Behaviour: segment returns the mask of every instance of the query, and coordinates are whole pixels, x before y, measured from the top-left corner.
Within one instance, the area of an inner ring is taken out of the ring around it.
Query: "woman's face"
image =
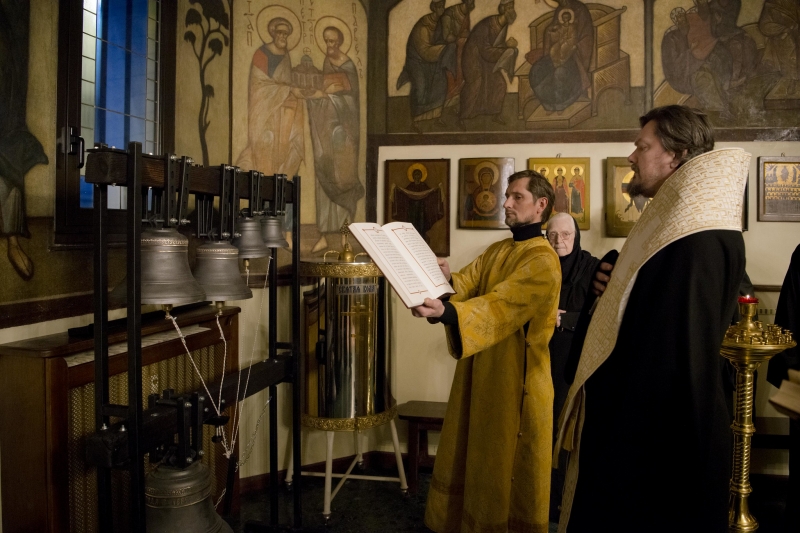
[[[547,238],[559,257],[563,257],[569,255],[573,250],[575,239],[575,227],[574,223],[570,217],[558,217],[548,223]]]

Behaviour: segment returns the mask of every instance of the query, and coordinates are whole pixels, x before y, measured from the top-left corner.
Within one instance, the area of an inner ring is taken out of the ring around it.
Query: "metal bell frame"
[[[184,220],[171,216],[175,189],[172,173],[178,159],[170,154],[163,157],[165,172],[154,171],[153,159],[162,159],[158,156],[148,156],[148,163],[144,165],[140,142],[131,142],[127,152],[98,146],[87,162],[86,182],[92,185],[94,194],[94,274],[95,416],[96,432],[87,439],[102,442],[111,432],[126,452],[124,465],[130,470],[129,490],[130,532],[143,533],[147,530],[143,459],[154,436],[163,434],[164,429],[153,423],[152,415],[144,416],[142,391],[141,250],[142,218],[147,196],[140,194],[127,194],[127,284],[128,405],[113,405],[109,401],[108,342],[108,265],[107,190],[109,185],[125,185],[132,191],[141,191],[143,183],[166,192],[166,219],[168,228]],[[300,471],[300,388],[298,378],[300,374],[300,278],[294,273],[292,281],[292,342],[277,343],[276,291],[270,291],[270,324],[269,357],[275,364],[285,360],[285,370],[263,372],[267,366],[280,367],[264,362],[252,365],[261,378],[260,388],[269,386],[274,399],[278,381],[292,381],[293,417],[292,425],[294,468]],[[177,460],[181,467],[192,464],[192,455],[187,450],[189,434],[200,435],[199,422],[210,423],[204,414],[207,400],[196,391],[190,401],[175,400],[172,408],[177,415],[175,429],[179,431]],[[113,533],[110,463],[96,462],[98,485],[98,527],[100,531]],[[278,531],[278,476],[271,476],[270,504],[271,512],[270,524],[248,523],[245,528],[247,532]],[[270,470],[277,473],[277,401],[270,403]],[[296,176],[286,196],[294,203],[293,225],[299,227],[300,178]],[[302,528],[301,491],[297,485],[294,490],[293,529]],[[293,236],[292,261],[299,264],[299,236],[296,231]],[[199,183],[193,193],[200,195],[213,194],[207,183]],[[192,162],[184,156],[179,163],[187,178]],[[157,409],[151,405],[172,400],[165,398],[158,400],[151,396],[147,413]],[[277,270],[273,266],[268,275],[273,287],[277,286]],[[206,179],[208,169],[195,168],[191,171]],[[181,185],[182,193],[189,192],[189,179],[183,179]],[[83,154],[78,154],[79,166],[83,166]],[[112,425],[111,416],[122,420]],[[189,432],[190,421],[197,426]],[[224,176],[226,169],[222,166],[220,173]],[[186,193],[179,197],[185,203]],[[233,396],[235,402],[244,398]]]

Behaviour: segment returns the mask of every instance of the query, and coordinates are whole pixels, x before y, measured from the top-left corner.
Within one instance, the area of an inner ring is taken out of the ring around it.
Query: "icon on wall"
[[[450,161],[444,158],[434,160],[387,160],[385,170],[386,184],[385,223],[396,221],[410,222],[417,230],[437,256],[450,256],[449,219],[449,191]]]
[[[459,228],[507,229],[503,207],[505,191],[508,184],[508,178],[514,171],[514,158],[468,158],[459,160],[458,221]]]
[[[569,213],[578,223],[579,229],[584,230],[590,229],[590,195],[589,178],[590,158],[530,158],[528,162],[528,169],[535,170],[544,176],[553,186],[555,194],[555,199],[551,216],[557,213]]]

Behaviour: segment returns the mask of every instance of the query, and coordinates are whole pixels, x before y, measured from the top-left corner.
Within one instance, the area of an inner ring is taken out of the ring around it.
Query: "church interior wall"
[[[380,146],[376,168],[377,192],[377,222],[384,222],[384,161],[394,159],[450,158],[450,258],[453,268],[463,267],[493,241],[507,237],[506,231],[458,229],[457,225],[458,159],[469,157],[514,157],[517,170],[525,169],[528,157],[591,157],[591,228],[582,234],[582,247],[598,257],[613,248],[619,249],[625,240],[605,236],[603,213],[605,157],[628,156],[633,142],[611,143],[519,144]],[[31,45],[28,102],[28,126],[41,143],[51,162],[34,167],[26,176],[27,216],[42,220],[41,228],[52,227],[56,164],[55,99],[58,21],[56,3],[45,0],[31,0]],[[393,365],[393,391],[398,403],[414,400],[447,401],[456,362],[448,355],[442,328],[415,321],[395,295],[391,303],[390,341]],[[720,142],[718,147],[739,146],[752,153],[749,202],[749,230],[744,235],[747,251],[747,268],[754,285],[781,285],[791,252],[800,240],[800,225],[791,222],[757,222],[757,156],[800,155],[800,142]],[[215,88],[208,116],[208,164],[234,163],[244,141],[242,113],[246,111],[247,94],[242,92],[253,47],[235,47],[231,58],[227,50],[209,64],[207,83]],[[17,279],[7,261],[0,261],[0,279],[11,280],[0,285],[0,303],[89,290],[91,261],[88,251],[48,251],[53,232],[32,236],[41,261],[35,257],[37,286]],[[175,124],[175,152],[203,162],[197,115],[202,95],[197,73],[197,61],[185,36],[184,16],[191,4],[189,0],[179,0]],[[269,393],[263,391],[244,402],[240,444],[244,447],[258,425],[259,431],[248,462],[240,472],[244,478],[269,472],[266,420],[257,423]],[[230,303],[240,306],[240,361],[248,361],[256,340],[255,357],[263,356],[267,336],[266,311],[260,306],[266,290],[255,288],[252,300]],[[0,344],[63,331],[93,321],[91,314],[1,329]],[[291,415],[289,386],[279,386],[279,463],[284,469],[288,459],[288,440]],[[319,463],[325,459],[324,433],[303,429],[303,464]],[[785,474],[788,454],[778,450],[770,455],[754,455],[754,472]],[[313,226],[315,194],[312,169],[304,165],[299,173],[306,178],[301,219]],[[366,432],[367,450],[392,451],[388,425]],[[779,416],[765,401],[773,391],[761,371],[756,409],[764,416]],[[246,2],[234,1],[233,34],[246,32]],[[352,438],[342,433],[335,442],[334,457],[354,455]],[[639,46],[634,37],[638,31],[623,31],[623,49],[634,50]],[[366,131],[368,93],[364,81],[361,106],[362,133]],[[359,165],[366,180],[366,135],[362,135]],[[777,293],[762,293],[763,307],[775,309]],[[117,269],[123,265],[124,255],[118,249],[109,256]],[[643,83],[644,72],[633,68],[631,82],[638,87]],[[288,289],[279,289],[279,308],[286,308],[289,300]],[[357,2],[360,28],[366,28],[366,9]],[[288,338],[289,323],[282,319],[278,337]],[[299,10],[303,0],[287,0],[279,3]],[[401,448],[405,451],[405,423],[399,422]],[[365,218],[364,199],[359,202],[358,219]],[[627,4],[621,0],[610,0],[604,3],[617,7]],[[124,317],[124,309],[111,312],[111,319]],[[318,65],[321,57],[315,45],[311,53]],[[415,0],[410,13],[429,1]],[[630,12],[624,21],[632,21],[641,15]],[[530,3],[529,9],[544,10],[544,5]],[[524,20],[530,20],[535,14],[526,10]],[[432,434],[430,444],[435,447],[438,437]],[[302,47],[293,59],[299,63]],[[233,75],[241,77],[231,85]],[[522,24],[515,31],[526,31]],[[313,153],[304,158],[312,162]]]

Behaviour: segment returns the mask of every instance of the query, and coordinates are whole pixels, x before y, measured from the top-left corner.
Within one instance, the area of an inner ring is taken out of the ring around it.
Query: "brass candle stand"
[[[755,431],[753,415],[755,372],[762,362],[766,362],[775,355],[786,349],[796,346],[790,331],[782,329],[779,325],[763,324],[753,319],[757,311],[758,299],[747,296],[739,298],[738,303],[742,319],[727,330],[721,349],[721,355],[730,361],[736,370],[736,382],[734,420],[731,426],[734,440],[732,477],[730,484],[729,513],[728,520],[730,532],[752,532],[758,530],[758,522],[749,510],[748,499],[752,489],[749,479],[751,450],[751,438]]]

